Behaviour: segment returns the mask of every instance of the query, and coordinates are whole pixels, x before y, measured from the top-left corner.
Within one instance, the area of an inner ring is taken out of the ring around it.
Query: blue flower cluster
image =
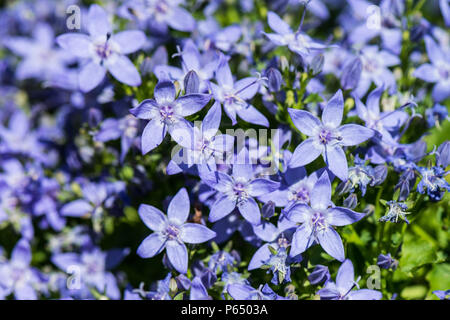
[[[122,299],[191,300],[214,299],[240,300],[321,299],[345,300],[416,299],[449,299],[448,237],[450,137],[450,2],[387,0],[375,1],[287,0],[265,1],[145,0],[101,1],[90,5],[78,0],[13,0],[0,6],[0,299]]]

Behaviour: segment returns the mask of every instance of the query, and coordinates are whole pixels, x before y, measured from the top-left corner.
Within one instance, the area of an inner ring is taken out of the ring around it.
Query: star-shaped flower
[[[149,205],[141,204],[138,211],[141,218],[148,228],[155,232],[144,239],[137,250],[138,255],[144,258],[150,258],[156,255],[165,249],[169,260],[173,267],[179,272],[184,274],[187,272],[188,260],[188,256],[187,249],[184,243],[196,244],[205,242],[214,238],[216,234],[204,225],[193,223],[186,223],[189,214],[190,204],[188,194],[185,188],[182,188],[173,198],[169,204],[167,217],[158,209]]]
[[[360,125],[350,124],[340,125],[342,120],[344,107],[343,95],[340,89],[328,102],[322,113],[322,121],[309,112],[303,110],[289,109],[288,110],[294,125],[303,133],[310,137],[301,143],[295,150],[289,165],[291,167],[297,167],[304,166],[317,158],[321,154],[332,173],[342,180],[347,180],[348,176],[348,166],[346,156],[342,147],[357,145],[369,139],[374,135],[374,131]]]

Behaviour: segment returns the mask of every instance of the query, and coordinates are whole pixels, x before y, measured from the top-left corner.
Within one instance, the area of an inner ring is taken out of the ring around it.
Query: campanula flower
[[[290,167],[298,167],[303,166],[314,161],[321,153],[330,170],[334,174],[342,180],[348,180],[348,169],[346,157],[342,147],[357,145],[369,139],[374,135],[374,131],[359,125],[353,124],[340,125],[343,117],[344,103],[342,93],[340,89],[328,102],[323,111],[322,116],[322,121],[311,113],[303,110],[287,109],[294,124],[302,133],[306,134],[309,138],[297,146],[290,161]]]
[[[206,182],[213,188],[218,191],[220,195],[212,206],[209,217],[210,222],[215,222],[228,216],[236,207],[245,219],[252,224],[257,225],[261,222],[261,215],[259,207],[254,198],[272,192],[278,188],[280,183],[262,178],[255,178],[251,164],[234,164],[232,170],[232,175],[217,171],[209,174]]]
[[[24,58],[17,67],[16,72],[17,79],[22,80],[30,78],[37,78],[43,80],[49,80],[55,75],[65,73],[67,65],[74,61],[74,56],[60,49],[54,47],[54,32],[49,24],[39,23],[33,31],[33,39],[22,37],[9,37],[4,40],[5,46],[18,55]]]
[[[354,282],[354,270],[352,262],[347,258],[341,265],[338,271],[336,278],[336,282],[329,281],[328,280],[323,289],[321,289],[317,292],[322,300],[380,300],[382,297],[382,293],[378,291],[370,289],[360,289],[357,283],[359,278]],[[359,290],[353,290],[356,286]]]
[[[217,134],[220,124],[222,111],[219,103],[215,102],[205,116],[201,124],[200,128],[196,127],[193,128],[193,140],[190,148],[183,148],[177,156],[178,157],[172,159],[167,168],[167,173],[172,174],[180,172],[184,166],[191,167],[192,165],[196,165],[200,174],[205,174],[212,171],[216,171],[216,160],[223,158],[225,153],[229,152],[234,147],[234,137],[226,134]]]
[[[398,261],[392,258],[390,253],[389,253],[385,255],[384,254],[380,254],[377,259],[377,265],[384,269],[391,269],[391,267],[394,271],[396,269],[398,265]]]
[[[340,236],[332,226],[344,226],[358,221],[364,217],[364,214],[356,212],[346,208],[340,207],[332,207],[331,198],[331,184],[328,175],[325,171],[315,184],[310,197],[310,201],[311,205],[301,204],[294,205],[290,210],[287,217],[292,221],[300,224],[293,235],[292,244],[290,255],[295,256],[302,253],[315,243],[319,243],[326,252],[331,256],[340,261],[345,260],[344,249]]]
[[[433,38],[427,35],[424,39],[427,53],[430,61],[430,63],[423,64],[414,71],[413,75],[418,78],[431,83],[435,83],[432,93],[433,98],[438,102],[443,100],[450,96],[450,56],[437,44]]]
[[[216,79],[218,84],[210,83],[211,90],[216,101],[218,101],[222,104],[227,115],[231,120],[233,125],[237,124],[236,116],[238,116],[245,121],[250,123],[268,127],[269,123],[267,119],[260,111],[246,101],[253,98],[258,91],[259,87],[259,78],[251,77],[244,78],[238,81],[234,82],[230,68],[226,59],[223,57],[216,71]]]
[[[316,41],[311,38],[306,34],[299,29],[298,31],[294,32],[287,23],[282,20],[275,12],[269,11],[267,15],[268,17],[268,23],[270,27],[275,33],[265,33],[271,42],[278,46],[288,46],[289,49],[303,57],[307,57],[309,55],[314,51],[321,50],[325,49],[327,46]]]
[[[396,83],[394,75],[389,69],[388,67],[394,66],[400,64],[400,59],[395,55],[383,50],[380,51],[377,46],[367,46],[361,50],[360,57],[362,61],[362,67],[363,65],[361,76],[357,87],[354,92],[359,97],[363,97],[370,87],[372,81],[378,87],[383,85],[392,95],[396,90]]]
[[[165,248],[169,261],[177,271],[181,273],[187,273],[188,257],[187,249],[184,243],[191,243],[195,244],[205,242],[214,238],[217,234],[203,225],[194,223],[186,223],[190,209],[190,202],[186,189],[182,188],[173,198],[168,207],[168,212],[167,217],[155,207],[143,204],[138,208],[139,215],[148,228],[155,232],[144,239],[137,251],[138,255],[144,258],[150,258],[158,254]]]
[[[13,250],[9,261],[4,261],[0,260],[0,298],[2,294],[2,298],[10,294],[14,294],[15,298],[19,300],[37,300],[39,291],[36,291],[43,279],[38,270],[30,266],[32,255],[30,244],[25,238],[18,241]]]
[[[167,80],[159,81],[155,87],[154,94],[155,99],[147,99],[143,101],[136,107],[130,110],[133,115],[141,119],[150,120],[144,129],[141,139],[141,148],[142,154],[146,154],[161,144],[164,138],[168,132],[176,142],[185,147],[192,148],[193,133],[192,124],[184,118],[197,112],[205,106],[210,101],[211,96],[207,94],[189,94],[176,98],[176,89],[173,83]]]
[[[396,200],[392,200],[387,202],[387,204],[389,207],[387,214],[379,219],[379,221],[383,221],[384,222],[388,221],[398,223],[400,218],[408,224],[410,223],[406,217],[406,215],[411,213],[405,211],[409,208],[408,207],[405,203],[394,201]]]
[[[84,92],[90,91],[99,85],[104,78],[107,70],[119,81],[131,86],[139,86],[141,83],[141,77],[130,59],[125,56],[138,50],[143,46],[146,40],[145,34],[141,31],[135,30],[129,30],[120,32],[116,34],[112,34],[112,27],[109,21],[106,11],[98,5],[94,4],[89,8],[89,12],[87,16],[87,27],[89,35],[78,33],[67,33],[57,37],[57,42],[61,47],[80,59],[86,61],[82,66],[78,77],[80,89]]]
[[[430,198],[436,201],[441,200],[446,191],[450,191],[450,187],[449,183],[445,180],[445,176],[449,174],[450,172],[446,172],[440,167],[435,166],[430,168],[426,167],[418,167],[418,170],[421,176],[421,180],[417,186],[417,191],[423,195],[426,191]]]

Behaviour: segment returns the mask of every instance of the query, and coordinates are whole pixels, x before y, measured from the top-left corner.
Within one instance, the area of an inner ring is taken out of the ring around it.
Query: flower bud
[[[280,72],[276,69],[271,67],[266,72],[266,76],[268,79],[268,86],[270,91],[273,92],[278,92],[281,88],[282,80],[282,76]]]
[[[350,209],[354,209],[357,205],[358,203],[358,199],[356,194],[355,193],[351,193],[343,202],[344,206]]]
[[[274,215],[275,211],[275,203],[271,201],[268,201],[267,203],[263,205],[262,210],[262,216],[265,218],[270,218]]]
[[[200,82],[199,78],[197,74],[194,70],[190,70],[186,75],[184,79],[184,83],[185,93],[188,94],[197,93],[199,92],[199,88]]]

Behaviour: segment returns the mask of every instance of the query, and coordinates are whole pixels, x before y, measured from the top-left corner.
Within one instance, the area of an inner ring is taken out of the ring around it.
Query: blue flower
[[[410,213],[405,211],[408,209],[407,204],[399,202],[393,200],[386,202],[389,207],[387,214],[379,219],[379,221],[383,221],[384,222],[388,221],[398,223],[400,219],[404,221],[408,224],[410,223],[406,217],[406,215]]]
[[[150,258],[158,254],[165,249],[170,262],[177,271],[181,273],[187,273],[188,257],[187,249],[184,243],[189,243],[196,244],[205,242],[214,238],[217,234],[201,224],[191,223],[186,223],[189,214],[190,204],[188,193],[184,187],[173,197],[169,205],[167,218],[160,210],[152,206],[141,204],[138,211],[141,218],[148,228],[155,232],[144,239],[137,250],[138,255],[144,258]]]
[[[146,154],[161,144],[164,138],[168,132],[177,143],[187,148],[192,148],[193,140],[193,133],[192,124],[183,118],[201,110],[210,100],[211,96],[207,94],[189,94],[176,98],[176,90],[174,85],[171,81],[165,80],[161,80],[155,87],[154,93],[155,99],[148,99],[143,101],[136,107],[130,110],[133,115],[140,119],[151,120],[144,129],[141,139],[141,144],[142,154]]]
[[[323,289],[321,289],[317,292],[322,300],[380,300],[382,297],[382,293],[378,291],[369,289],[359,289],[357,282],[359,278],[354,282],[354,270],[352,262],[347,258],[341,265],[338,271],[336,278],[336,282],[329,281],[328,280]],[[352,290],[356,287],[358,287],[358,290]]]
[[[297,146],[290,161],[290,167],[297,167],[304,166],[313,161],[321,154],[331,171],[342,180],[347,180],[348,176],[348,169],[346,157],[342,147],[357,145],[369,139],[374,135],[374,131],[359,125],[353,124],[340,125],[343,117],[344,105],[342,92],[340,89],[328,102],[322,113],[322,122],[315,116],[309,112],[303,110],[287,109],[294,124],[303,133],[310,137]]]
[[[125,56],[138,50],[143,46],[146,40],[145,34],[141,31],[135,30],[127,30],[116,34],[112,34],[112,27],[109,21],[108,16],[104,9],[95,4],[90,7],[87,19],[87,27],[89,35],[77,33],[67,33],[57,37],[57,42],[61,47],[80,59],[86,61],[83,65],[79,74],[79,87],[84,92],[90,91],[99,85],[104,78],[107,70],[119,81],[131,86],[137,86],[141,84],[141,77],[130,59]]]
[[[325,171],[317,181],[311,194],[311,205],[301,204],[294,205],[289,211],[288,217],[291,221],[302,224],[296,230],[293,236],[290,255],[295,256],[302,253],[315,243],[319,243],[326,252],[331,256],[340,261],[345,260],[344,248],[340,236],[332,226],[344,226],[358,221],[364,217],[364,214],[356,212],[346,208],[340,207],[332,207],[331,198],[331,183]]]

